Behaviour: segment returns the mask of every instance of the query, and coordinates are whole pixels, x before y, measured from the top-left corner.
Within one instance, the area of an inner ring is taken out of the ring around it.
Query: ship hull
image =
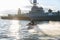
[[[0,17],[3,19],[7,19],[14,20],[12,19],[17,20],[29,20],[40,21],[50,21],[48,20],[55,21],[60,21],[60,16],[43,16],[37,17],[33,17],[23,16],[25,17],[21,16],[23,17]]]
[[[33,18],[32,17],[33,20],[44,21],[51,21],[49,20],[54,21],[60,21],[60,16],[41,16],[43,17]]]

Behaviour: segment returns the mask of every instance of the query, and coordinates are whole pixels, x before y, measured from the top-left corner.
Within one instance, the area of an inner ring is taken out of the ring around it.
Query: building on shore
[[[21,10],[22,9],[18,8],[18,15],[21,15]]]

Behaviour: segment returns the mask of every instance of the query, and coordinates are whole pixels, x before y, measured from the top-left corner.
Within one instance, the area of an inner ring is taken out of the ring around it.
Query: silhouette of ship
[[[21,13],[20,9],[18,10],[18,14],[14,16],[8,15],[8,17],[0,17],[3,19],[12,19],[25,20],[33,20],[46,21],[50,21],[48,20],[56,21],[60,21],[60,11],[54,12],[50,9],[49,8],[48,12],[45,12],[43,8],[44,7],[38,7],[37,4],[37,0],[33,0],[33,4],[32,2],[33,5],[31,9],[32,10],[28,12],[30,13],[23,14],[19,14]]]

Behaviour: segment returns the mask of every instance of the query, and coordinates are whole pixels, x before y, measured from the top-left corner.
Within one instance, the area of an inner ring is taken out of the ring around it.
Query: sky
[[[60,0],[38,0],[39,4],[39,6],[42,6],[46,8],[50,8],[54,10],[60,10],[60,6],[59,3],[60,5]]]
[[[10,10],[15,10],[19,8],[22,10],[29,9],[29,8],[24,7],[27,6],[31,6],[30,1],[31,0],[0,0],[0,13],[1,11]],[[41,6],[45,8],[50,8],[54,10],[60,10],[60,6],[59,3],[60,5],[60,0],[37,0],[39,4],[37,5],[40,6]]]

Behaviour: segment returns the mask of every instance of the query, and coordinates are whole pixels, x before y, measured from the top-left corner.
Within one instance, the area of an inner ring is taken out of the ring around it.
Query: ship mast
[[[33,1],[30,0],[34,7],[35,6],[37,5],[37,0],[31,0]]]
[[[37,4],[37,0],[33,0],[33,5],[36,6]]]

